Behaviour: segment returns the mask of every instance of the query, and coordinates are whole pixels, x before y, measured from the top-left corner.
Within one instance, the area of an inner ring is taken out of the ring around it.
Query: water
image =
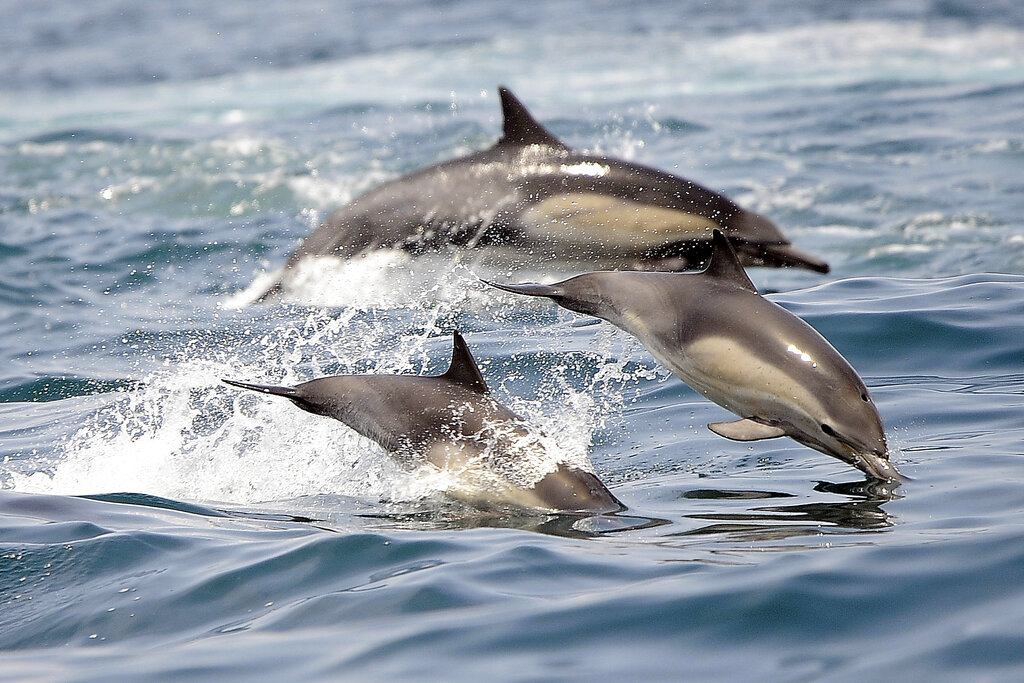
[[[735,3],[419,3],[131,3],[0,4],[0,491],[0,680],[98,680],[575,679],[858,680],[864,679],[1019,680],[1024,674],[1024,183],[1024,13],[1015,2]],[[346,266],[318,263],[286,302],[269,306],[238,306],[330,209],[387,178],[491,144],[500,126],[495,86],[504,82],[565,142],[681,173],[773,218],[800,248],[829,258],[832,274],[756,270],[754,282],[822,332],[865,377],[886,424],[897,465],[913,479],[902,487],[866,486],[856,470],[787,440],[740,445],[714,436],[703,425],[729,417],[665,373],[634,340],[603,323],[485,289],[476,276],[526,279],[543,273],[479,273],[473,263],[377,255]],[[335,372],[435,373],[445,366],[454,328],[463,330],[495,394],[591,464],[630,510],[614,517],[484,516],[438,497],[439,481],[402,471],[375,446],[340,425],[220,384],[220,377],[287,382]]]

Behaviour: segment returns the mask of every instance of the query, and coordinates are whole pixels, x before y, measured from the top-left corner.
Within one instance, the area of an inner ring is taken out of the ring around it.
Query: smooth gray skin
[[[733,241],[744,264],[754,266],[798,267],[826,273],[830,267],[818,258],[799,252],[772,222],[691,181],[652,168],[603,156],[574,152],[544,128],[506,87],[499,88],[504,119],[503,136],[492,148],[464,157],[430,166],[385,183],[334,212],[290,257],[281,276],[306,256],[323,255],[350,257],[376,249],[395,248],[415,254],[447,248],[489,247],[497,253],[512,251],[513,262],[583,261],[591,268],[604,264],[617,269],[672,271],[697,267],[709,257],[712,228],[723,229]],[[280,278],[264,296],[279,291]]]
[[[734,422],[709,424],[709,428],[727,438],[748,441],[785,436],[851,464],[872,477],[900,481],[901,475],[888,459],[886,440],[880,417],[864,383],[847,361],[815,330],[798,317],[761,296],[750,281],[725,236],[715,230],[712,256],[707,270],[697,273],[595,272],[552,285],[493,285],[509,292],[548,297],[567,309],[603,318],[637,337],[655,358],[701,394],[744,419]]]
[[[233,386],[285,397],[306,411],[338,419],[359,433],[377,442],[404,466],[413,467],[427,460],[440,468],[460,469],[489,450],[500,457],[515,457],[516,449],[508,446],[530,433],[523,420],[493,399],[462,336],[455,331],[452,361],[449,370],[441,376],[351,375],[325,377],[290,387],[270,386],[223,380]],[[508,475],[524,464],[504,460],[492,464],[496,476],[488,479],[489,486],[453,494],[480,507],[506,504],[566,512],[607,513],[626,509],[595,475],[563,463],[527,487],[515,484]]]

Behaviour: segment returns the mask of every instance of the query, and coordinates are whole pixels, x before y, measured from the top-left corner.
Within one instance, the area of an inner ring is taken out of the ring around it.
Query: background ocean
[[[0,680],[639,680],[1024,680],[1024,9],[1016,1],[884,0],[873,2],[325,2],[4,2],[0,7]],[[799,248],[829,259],[833,273],[751,270],[757,285],[820,330],[861,373],[879,405],[898,467],[913,479],[899,488],[867,484],[856,470],[786,439],[744,445],[718,438],[703,425],[730,417],[661,369],[637,342],[607,324],[485,288],[476,277],[523,281],[544,273],[481,273],[471,261],[383,255],[310,269],[286,302],[247,307],[245,298],[332,209],[387,178],[490,145],[500,133],[496,85],[506,83],[549,128],[572,146],[628,158],[694,179],[775,220]],[[290,382],[336,372],[426,373],[445,368],[455,327],[463,332],[498,398],[582,454],[630,510],[609,517],[487,516],[437,498],[437,483],[401,471],[379,448],[339,424],[218,383],[221,377]]]

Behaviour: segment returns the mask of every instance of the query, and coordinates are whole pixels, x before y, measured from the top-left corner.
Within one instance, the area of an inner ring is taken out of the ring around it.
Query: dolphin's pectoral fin
[[[707,425],[710,430],[723,437],[738,441],[754,441],[777,438],[787,435],[781,427],[761,423],[750,419],[742,419],[736,421],[711,423]]]
[[[477,393],[488,394],[489,390],[463,336],[456,330],[453,334],[453,353],[449,369],[440,377],[452,382],[463,386]]]

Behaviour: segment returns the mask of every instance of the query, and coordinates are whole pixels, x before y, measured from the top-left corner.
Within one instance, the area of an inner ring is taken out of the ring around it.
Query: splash
[[[58,451],[58,460],[49,473],[39,472],[14,483],[17,490],[72,494],[128,491],[147,493],[177,499],[249,503],[326,492],[355,496],[385,489],[398,472],[376,445],[325,420],[302,414],[290,404],[246,401],[219,383],[218,377],[242,371],[214,361],[197,361],[154,373],[140,390],[127,392],[66,441]]]
[[[375,250],[348,259],[326,255],[306,256],[288,271],[283,291],[270,302],[322,307],[354,307],[365,310],[375,309],[440,310],[450,314],[467,311],[491,313],[502,297],[493,289],[484,285],[481,280],[500,281],[514,277],[518,281],[550,282],[606,265],[587,261],[546,261],[530,267],[522,265],[522,255],[515,251],[490,248],[486,250],[457,250],[413,256],[402,250]],[[254,304],[285,272],[278,271],[258,273],[249,287],[225,298],[221,303],[221,309],[238,310]],[[528,308],[538,307],[520,303]]]
[[[288,274],[286,288],[277,298],[277,302],[319,307],[354,307],[362,309],[440,307],[451,309],[457,304],[471,303],[472,307],[478,309],[485,307],[494,297],[479,296],[484,289],[458,252],[453,256],[437,254],[414,258],[401,250],[379,250],[346,260],[331,256],[313,256],[302,259]],[[247,288],[226,298],[221,304],[223,309],[240,309],[255,303],[281,275],[282,271],[259,274]]]
[[[450,351],[450,335],[443,322],[463,306],[468,275],[457,267],[455,274],[416,285],[434,292],[417,308],[370,311],[354,306],[337,309],[312,309],[296,319],[297,308],[288,310],[290,319],[263,333],[226,342],[208,336],[185,345],[181,356],[143,378],[138,387],[111,395],[115,398],[57,447],[53,460],[29,476],[12,475],[13,487],[20,491],[66,494],[137,492],[181,500],[249,504],[326,494],[347,496],[370,501],[418,501],[460,487],[459,474],[425,467],[404,471],[382,448],[337,421],[304,412],[287,401],[236,390],[219,382],[222,377],[278,384],[293,384],[323,375],[358,373],[422,374],[440,370]],[[593,471],[587,454],[595,433],[623,409],[623,389],[649,369],[628,367],[636,355],[607,348],[622,342],[617,333],[598,333],[598,343],[584,354],[584,373],[580,373],[579,354],[571,354],[538,374],[526,356],[523,378],[537,378],[534,396],[508,398],[503,377],[487,377],[497,397],[531,424],[530,435],[513,443],[513,450],[544,453],[543,459],[520,458],[519,470],[501,473],[510,481],[529,480],[554,460]],[[527,343],[531,334],[552,334],[551,330],[521,333]],[[484,464],[491,468],[498,458],[491,452]],[[487,297],[482,287],[472,296]],[[485,369],[490,358],[480,355]]]

